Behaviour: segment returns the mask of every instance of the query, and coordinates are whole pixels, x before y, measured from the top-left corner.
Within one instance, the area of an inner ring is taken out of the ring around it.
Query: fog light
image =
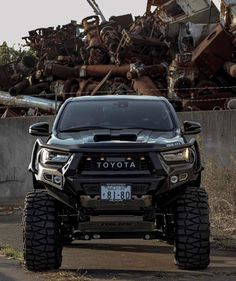
[[[172,184],[176,184],[178,181],[178,177],[176,176],[172,176],[171,179],[170,179]]]
[[[54,176],[53,178],[53,182],[58,185],[61,185],[62,181],[62,180],[61,176]]]
[[[89,235],[85,235],[84,238],[86,240],[90,240],[90,236]]]
[[[93,237],[93,239],[100,239],[102,237],[98,234],[94,234]]]
[[[180,181],[184,181],[187,180],[188,176],[188,173],[184,173],[180,175],[179,174],[179,179]]]
[[[146,240],[150,240],[151,238],[152,237],[148,234],[146,234],[144,238]]]

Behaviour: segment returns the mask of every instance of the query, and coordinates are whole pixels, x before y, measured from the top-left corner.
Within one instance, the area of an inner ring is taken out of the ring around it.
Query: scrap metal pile
[[[27,45],[37,56],[26,55],[20,61],[6,65],[0,66],[0,116],[4,117],[53,114],[64,100],[72,96],[95,95],[127,95],[131,94],[165,96],[170,100],[178,111],[229,109],[236,108],[236,0],[224,0],[219,7],[209,0],[148,0],[147,9],[144,15],[133,19],[132,15],[112,16],[107,22],[94,0],[87,0],[94,9],[96,15],[85,18],[80,24],[74,21],[66,25],[62,26],[37,29],[29,32],[29,36],[23,38]]]

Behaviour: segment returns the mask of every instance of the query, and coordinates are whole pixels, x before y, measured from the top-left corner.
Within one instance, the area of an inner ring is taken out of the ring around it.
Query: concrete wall
[[[202,127],[202,133],[196,137],[199,143],[202,150],[202,157],[204,161],[211,160],[215,161],[221,165],[226,167],[232,164],[232,159],[236,160],[236,111],[208,111],[203,112],[187,112],[179,114],[180,121],[188,120],[195,121],[201,123]]]
[[[52,117],[39,117],[35,118],[18,118],[0,119],[0,206],[6,204],[12,203],[17,204],[21,203],[27,191],[32,190],[32,179],[31,174],[27,171],[35,138],[28,134],[28,127],[32,124],[37,122],[46,121],[52,122],[54,118]],[[201,135],[197,137],[202,148],[205,161],[210,158],[225,166],[230,165],[229,160],[233,158],[236,159],[236,111],[216,111],[212,112],[198,112],[180,113],[179,116],[181,121],[188,120],[196,121],[202,123],[203,131]]]
[[[32,179],[31,175],[28,171],[28,166],[30,162],[32,148],[36,138],[28,134],[28,129],[31,124],[43,121],[51,121],[54,119],[51,117],[42,117],[32,118],[26,117],[28,118],[14,118],[0,119],[0,206],[11,201],[16,204],[19,202],[21,202],[27,192],[32,189]]]

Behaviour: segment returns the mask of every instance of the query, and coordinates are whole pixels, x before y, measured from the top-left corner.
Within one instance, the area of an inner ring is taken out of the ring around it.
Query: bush
[[[234,235],[236,235],[236,171],[235,173],[236,161],[231,159],[231,164],[227,165],[227,168],[219,165],[219,164],[212,161],[205,162],[205,170],[203,173],[203,185],[206,189],[209,195],[210,215],[211,229],[211,233],[213,237],[222,238],[230,238]]]

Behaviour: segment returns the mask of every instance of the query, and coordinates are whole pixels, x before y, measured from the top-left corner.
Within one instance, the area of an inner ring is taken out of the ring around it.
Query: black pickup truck
[[[30,270],[40,271],[60,268],[63,245],[71,243],[75,239],[127,238],[160,239],[174,245],[175,264],[182,269],[205,269],[209,263],[209,218],[207,193],[201,186],[201,176],[202,168],[198,144],[195,139],[185,136],[200,133],[201,125],[195,122],[185,121],[182,130],[174,109],[167,99],[160,97],[134,96],[99,96],[89,97],[70,98],[60,108],[51,131],[48,123],[38,123],[31,126],[29,130],[31,135],[49,137],[46,143],[39,139],[35,143],[29,168],[33,175],[33,190],[26,195],[23,221],[24,251],[25,266]]]

